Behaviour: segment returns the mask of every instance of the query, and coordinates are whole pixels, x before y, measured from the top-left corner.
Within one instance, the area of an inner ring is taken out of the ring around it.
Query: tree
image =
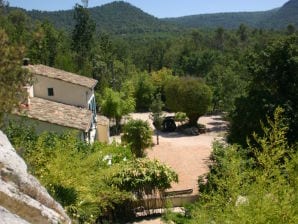
[[[28,34],[27,31],[29,28],[29,18],[24,11],[18,10],[13,10],[9,12],[8,19],[10,21],[13,26],[13,30],[11,31],[10,38],[11,41],[14,41],[20,44],[25,44],[25,41],[28,39],[27,34]]]
[[[181,78],[179,79],[173,80],[168,83],[165,88],[166,100],[166,104],[168,108],[175,112],[185,112],[189,119],[189,124],[193,126],[197,126],[198,118],[206,113],[211,103],[212,94],[210,88],[204,83],[198,79],[190,78]]]
[[[149,75],[145,73],[142,73],[137,76],[134,81],[135,85],[135,91],[136,107],[137,111],[148,111],[149,108],[152,102],[154,96],[155,88]]]
[[[237,34],[239,37],[241,42],[245,42],[248,38],[248,32],[247,27],[243,24],[241,24],[238,29]]]
[[[13,108],[17,107],[20,102],[26,97],[26,93],[24,87],[29,81],[30,76],[28,74],[21,66],[23,53],[23,49],[14,46],[10,44],[9,40],[4,30],[0,29],[0,56],[1,54],[0,61],[0,121],[4,113],[9,113]]]
[[[215,40],[215,45],[216,49],[221,50],[223,51],[224,47],[224,42],[225,32],[224,28],[220,27],[216,29],[215,33],[214,42]]]
[[[114,118],[116,122],[116,132],[118,132],[118,130],[122,116],[126,115],[134,111],[135,107],[135,101],[134,99],[129,93],[125,94],[125,92],[121,93],[121,92],[114,91],[110,88],[106,88],[104,92],[103,96],[101,100],[101,113],[109,118]]]
[[[40,63],[51,66],[54,66],[58,52],[58,46],[60,41],[58,32],[55,29],[50,23],[46,22],[37,26],[36,31],[33,33],[31,43],[29,47],[29,56],[31,60],[35,63]]]
[[[152,72],[151,77],[152,82],[155,87],[155,89],[156,93],[161,95],[161,98],[164,103],[165,101],[165,94],[164,89],[167,82],[176,78],[178,78],[173,75],[173,71],[170,69],[166,68],[162,68],[161,70],[154,72]]]
[[[231,123],[229,137],[230,141],[240,143],[238,144],[246,145],[246,138],[250,136],[252,132],[261,133],[261,126],[260,121],[266,122],[266,116],[272,117],[275,109],[280,105],[285,111],[285,117],[289,122],[289,126],[288,139],[290,142],[297,141],[298,131],[298,94],[297,90],[298,82],[298,36],[296,35],[280,39],[268,45],[265,49],[255,53],[250,54],[249,58],[248,67],[252,80],[248,88],[248,95],[240,98],[236,101],[236,109],[231,115]]]
[[[206,82],[211,88],[213,93],[212,102],[213,105],[212,108],[213,111],[222,111],[229,112],[234,109],[235,99],[243,94],[245,88],[244,81],[240,77],[238,73],[232,67],[228,66],[216,65],[208,74],[206,78]]]
[[[76,23],[75,27],[72,33],[72,49],[77,53],[76,58],[77,64],[79,69],[82,69],[90,54],[94,32],[95,32],[95,25],[94,21],[90,18],[90,15],[87,9],[78,4],[76,4],[74,11],[74,18],[76,22]]]
[[[295,33],[296,29],[296,28],[293,24],[289,24],[286,29],[286,31],[287,35],[291,35]]]
[[[122,139],[123,143],[129,144],[133,154],[138,158],[143,157],[145,157],[145,149],[152,145],[152,131],[148,123],[148,122],[140,120],[131,120],[126,124],[124,125],[123,130],[123,135],[121,139]]]

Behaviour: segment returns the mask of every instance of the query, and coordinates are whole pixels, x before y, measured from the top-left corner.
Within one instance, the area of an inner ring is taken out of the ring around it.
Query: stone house
[[[27,65],[23,67],[28,70],[33,76],[33,85],[29,86],[25,86],[28,92],[28,98],[26,102],[22,104],[19,109],[12,113],[18,117],[21,116],[26,118],[26,121],[34,123],[37,132],[48,131],[52,131],[60,133],[71,130],[76,130],[79,134],[79,138],[87,142],[92,143],[97,139],[107,142],[109,137],[108,124],[108,120],[101,116],[97,116],[94,89],[97,83],[97,80],[90,78],[43,65]],[[99,127],[104,130],[97,131],[98,127],[97,123],[101,125]],[[99,136],[98,133],[100,133],[105,136]],[[103,121],[98,121],[99,118]]]

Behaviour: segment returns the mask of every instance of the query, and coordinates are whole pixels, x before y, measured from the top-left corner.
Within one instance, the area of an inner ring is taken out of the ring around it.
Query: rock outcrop
[[[38,180],[27,172],[27,166],[21,157],[19,157],[5,135],[0,130],[0,218],[0,224],[25,223],[23,224],[32,223],[40,223],[44,224],[48,223],[52,224],[65,223],[72,223],[66,214],[61,205],[54,200],[48,193],[44,187],[40,184]]]

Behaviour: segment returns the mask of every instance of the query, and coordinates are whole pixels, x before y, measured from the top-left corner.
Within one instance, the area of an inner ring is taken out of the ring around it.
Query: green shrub
[[[124,125],[123,130],[123,135],[121,139],[124,144],[128,144],[130,147],[133,154],[137,157],[145,157],[145,149],[152,145],[152,131],[148,123],[148,122],[140,120],[131,120],[126,124]]]
[[[210,173],[205,176],[200,177],[199,185],[200,193],[200,198],[191,210],[191,219],[185,218],[181,222],[181,217],[174,217],[173,220],[179,220],[179,223],[286,223],[297,223],[298,219],[297,188],[298,179],[297,170],[298,153],[296,147],[288,145],[286,137],[287,128],[281,115],[283,110],[277,109],[274,121],[268,121],[270,127],[263,127],[264,136],[259,136],[255,135],[255,141],[257,144],[251,145],[246,150],[240,147],[234,146],[225,146],[216,142],[211,158]],[[255,153],[253,157],[250,157],[251,153]]]

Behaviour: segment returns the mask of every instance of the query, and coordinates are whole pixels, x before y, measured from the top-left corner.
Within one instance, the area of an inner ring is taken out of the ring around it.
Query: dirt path
[[[208,170],[208,165],[209,157],[212,151],[212,143],[217,139],[219,140],[223,138],[226,128],[226,122],[223,121],[221,116],[204,116],[199,119],[199,124],[205,124],[208,131],[207,133],[196,136],[187,136],[176,133],[161,133],[159,140],[159,145],[155,145],[152,149],[148,149],[147,152],[148,157],[152,159],[156,159],[168,165],[178,173],[179,181],[177,184],[173,184],[171,191],[193,189],[193,193],[194,195],[198,194],[198,188],[197,184],[198,176],[205,174]],[[152,127],[152,122],[149,117],[149,113],[138,113],[132,114],[132,118],[137,119],[147,120]],[[151,224],[158,224],[163,222],[157,218],[158,219],[144,220],[134,223]],[[156,137],[154,134],[153,139],[154,143],[156,143]]]

